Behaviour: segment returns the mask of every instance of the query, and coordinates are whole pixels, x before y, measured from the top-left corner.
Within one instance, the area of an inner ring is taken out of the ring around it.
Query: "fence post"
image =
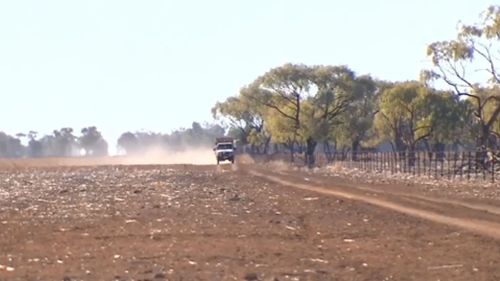
[[[372,153],[371,152],[367,152],[366,155],[366,161],[367,167],[365,168],[369,171],[367,172],[371,172],[372,168],[372,161],[371,157]]]
[[[401,156],[398,151],[397,153],[396,151],[395,160],[395,164],[396,174],[401,173],[401,165],[400,165],[401,160]]]
[[[378,166],[379,171],[378,169],[378,171],[381,173],[384,172],[383,165],[383,153],[381,152],[377,152],[379,161]]]
[[[366,168],[369,173],[371,170],[371,152],[366,152],[366,164],[367,164]]]
[[[417,164],[416,163],[417,159],[415,158],[417,158],[416,153],[418,152],[413,151],[411,156],[412,172],[413,176],[417,175],[416,174],[416,168]]]
[[[364,152],[361,152],[359,155],[361,159],[359,159],[361,163],[360,164],[360,170],[364,171],[365,163]]]
[[[483,155],[482,166],[483,176],[483,180],[486,181],[486,179],[488,171],[487,164],[486,166],[487,155]]]
[[[355,162],[356,163],[356,167],[360,170],[362,170],[363,164],[363,154],[362,152],[357,155],[357,158]]]
[[[394,167],[394,172],[396,175],[399,171],[399,164],[398,159],[399,161],[398,153],[396,152],[395,151],[393,157],[394,165],[393,163]]]
[[[371,163],[370,154],[372,153],[368,152],[366,154],[366,165],[367,163],[366,169],[369,173],[371,169]]]
[[[360,159],[357,159],[361,162],[359,164],[360,170],[363,170],[364,172],[365,163],[364,152],[361,152],[359,155]]]
[[[384,172],[384,176],[386,171],[385,164],[385,153],[383,152],[378,152],[380,153],[381,167],[381,172]]]
[[[380,152],[376,152],[376,156],[377,162],[376,161],[377,167],[378,168],[376,168],[378,172],[382,172],[383,171],[382,168],[382,154]]]
[[[359,158],[357,160],[361,163],[357,163],[359,164],[359,169],[364,171],[364,154],[365,153],[361,152],[358,154]]]
[[[362,154],[361,152],[357,154],[357,158],[355,160],[351,158],[355,167],[356,168],[361,170],[361,166],[360,164],[362,160]]]
[[[476,181],[477,179],[478,173],[479,155],[477,151],[477,149],[475,153],[474,160],[475,173],[474,175]]]
[[[438,157],[437,152],[434,152],[434,166],[435,174],[434,172],[435,178],[436,180],[438,177]]]
[[[390,171],[391,171],[391,175],[394,174],[393,165],[393,161],[392,161],[393,156],[391,152],[387,152],[388,159],[389,163]]]
[[[453,163],[454,161],[453,168],[453,176],[454,180],[456,178],[456,174],[457,160],[458,156],[457,151],[454,151],[453,154]]]
[[[464,160],[466,156],[465,151],[462,151],[460,167],[460,178],[463,179],[463,174]]]
[[[367,163],[366,161],[367,167],[366,165],[366,169],[369,173],[371,170],[371,160],[370,156],[371,154],[372,153],[368,152],[366,154],[366,159]]]
[[[449,150],[447,154],[445,151],[446,155],[445,153],[446,157],[446,162],[448,165],[448,179],[451,180],[451,163],[450,152]]]
[[[389,157],[391,165],[391,170],[392,174],[395,174],[395,157],[396,157],[394,153],[395,152],[389,152]]]
[[[467,172],[467,180],[470,181],[470,177],[471,163],[471,153],[469,150],[468,155],[467,164],[468,162],[467,167],[468,167]]]
[[[406,151],[401,155],[403,159],[403,173],[407,173],[407,156]]]
[[[494,153],[491,161],[491,163],[492,170],[491,173],[492,173],[491,178],[491,182],[494,183],[495,181],[495,166],[496,158]]]
[[[394,152],[388,152],[389,159],[391,168],[391,174],[394,174],[394,156],[395,158]]]
[[[369,153],[371,154],[371,169],[372,173],[376,168],[376,165],[377,163],[373,161],[376,161],[376,153],[374,152]]]
[[[486,151],[481,151],[481,153],[478,157],[478,164],[480,164],[480,168],[483,175],[483,181],[486,181],[486,174],[488,173],[487,162],[487,155]]]
[[[433,175],[431,174],[432,170],[432,151],[431,153],[430,151],[426,153],[427,161],[426,161],[428,165],[427,172],[426,170],[427,174],[428,178],[429,178]]]
[[[374,161],[376,161],[376,152],[372,152],[370,153],[371,155],[371,170],[372,172],[376,169],[376,165],[378,163]]]
[[[420,177],[420,152],[419,150],[416,154],[416,162],[417,176]]]
[[[442,152],[440,152],[440,161],[441,163],[440,168],[441,172],[440,173],[440,177],[443,178],[444,176],[444,167],[446,154],[442,155]]]
[[[366,164],[368,164],[368,167],[365,168],[370,172],[372,171],[372,160],[371,156],[372,154],[371,152],[367,152],[366,155],[366,162],[367,160]]]
[[[390,168],[387,162],[386,152],[382,152],[383,162],[384,171],[388,171],[386,170]]]
[[[427,174],[427,168],[426,161],[427,163],[426,158],[427,152],[424,152],[423,155],[423,175],[426,176]]]
[[[382,164],[384,168],[383,167],[383,171],[387,171],[386,170],[390,168],[388,166],[386,169],[385,165],[386,167],[386,162],[384,162],[388,159],[385,157],[385,152],[381,152],[382,154]]]
[[[399,172],[399,167],[400,169],[399,162],[399,154],[398,152],[394,152],[394,164],[395,174],[398,174]]]

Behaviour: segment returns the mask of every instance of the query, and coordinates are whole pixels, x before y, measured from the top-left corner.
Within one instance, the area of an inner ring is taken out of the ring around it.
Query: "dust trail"
[[[183,164],[206,165],[216,164],[216,159],[214,153],[211,148],[190,148],[182,150],[183,151],[170,150],[158,147],[153,147],[142,153],[129,156],[124,156],[117,158],[119,159],[118,164],[129,165],[137,165],[160,164]]]
[[[120,165],[156,165],[181,164],[204,165],[212,165],[216,164],[216,158],[211,148],[195,147],[197,148],[186,149],[179,151],[173,150],[169,150],[162,148],[151,148],[141,153],[137,153],[133,155],[108,156],[96,157],[63,157],[41,158],[9,159],[0,159],[0,170],[4,169],[11,170],[39,167],[62,167],[85,166]]]
[[[344,198],[358,201],[406,214],[412,216],[443,224],[454,226],[476,233],[488,236],[496,239],[500,239],[500,224],[483,220],[473,219],[463,219],[445,215],[425,210],[409,207],[396,203],[368,196],[355,194],[347,192],[329,189],[320,187],[297,183],[292,183],[275,176],[267,175],[254,171],[249,171],[252,175],[267,179],[273,182],[284,185],[301,189]]]

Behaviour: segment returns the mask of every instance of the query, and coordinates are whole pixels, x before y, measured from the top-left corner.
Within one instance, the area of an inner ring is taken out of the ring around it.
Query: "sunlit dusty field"
[[[378,191],[359,190],[328,177],[322,177],[296,171],[292,173],[267,169],[257,165],[224,166],[206,165],[124,165],[120,158],[106,158],[105,166],[93,166],[103,159],[76,159],[24,160],[4,163],[0,173],[0,280],[393,280],[500,280],[500,242],[495,233],[483,232],[398,211],[383,205],[388,203],[420,212],[427,211],[470,223],[485,222],[494,229],[500,221],[494,209],[485,210],[470,208],[464,205],[427,200],[431,195],[422,193],[423,198],[402,196],[396,185],[386,189],[374,185]],[[352,199],[306,189],[318,186],[328,191],[345,192]],[[381,200],[382,206],[360,200],[362,195]],[[303,184],[304,190],[291,184]],[[272,177],[279,178],[283,182],[276,182]]]

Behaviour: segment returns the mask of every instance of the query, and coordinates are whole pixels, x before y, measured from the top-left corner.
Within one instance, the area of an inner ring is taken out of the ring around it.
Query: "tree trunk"
[[[481,133],[478,139],[477,147],[476,148],[476,164],[481,170],[485,168],[485,165],[487,153],[487,148],[489,144],[490,130],[490,129],[487,125],[483,124],[481,126]]]
[[[333,154],[329,143],[330,142],[326,141],[324,143],[324,147],[325,153],[327,160],[328,163],[331,163],[333,159],[332,154]]]
[[[268,154],[269,150],[270,143],[271,141],[271,137],[267,137],[264,144],[264,152],[262,153],[267,154]]]
[[[409,146],[408,157],[408,165],[409,167],[413,167],[415,166],[416,158],[415,148],[415,144],[411,144],[413,145]]]
[[[315,164],[315,154],[314,154],[316,146],[317,146],[317,141],[316,141],[312,138],[308,138],[306,144],[306,154],[307,164],[309,168],[313,168]]]
[[[352,161],[357,161],[358,157],[356,156],[358,156],[358,152],[360,144],[360,141],[356,139],[356,140],[353,141],[351,145],[352,151]]]
[[[442,162],[444,162],[445,154],[446,145],[443,143],[437,142],[439,143],[434,144],[434,148],[436,155],[436,160]]]
[[[293,141],[289,141],[289,145],[288,145],[290,152],[290,159],[291,163],[294,163],[295,161],[295,152],[294,154],[295,146],[295,142]]]

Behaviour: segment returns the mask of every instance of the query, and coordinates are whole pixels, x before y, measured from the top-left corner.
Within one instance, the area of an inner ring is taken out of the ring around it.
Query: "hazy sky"
[[[0,130],[11,134],[36,130],[43,134],[67,126],[80,130],[83,126],[96,125],[114,147],[117,136],[124,131],[148,130],[167,132],[180,127],[189,127],[193,121],[212,121],[210,108],[218,101],[236,94],[240,88],[271,68],[288,62],[311,64],[346,64],[359,74],[368,74],[388,80],[404,80],[417,79],[420,71],[426,64],[426,45],[434,41],[454,38],[458,21],[473,23],[493,1],[475,0],[370,0],[300,0],[251,0],[171,1],[79,0],[41,1],[6,0],[0,2],[0,93],[2,100],[0,115]]]

